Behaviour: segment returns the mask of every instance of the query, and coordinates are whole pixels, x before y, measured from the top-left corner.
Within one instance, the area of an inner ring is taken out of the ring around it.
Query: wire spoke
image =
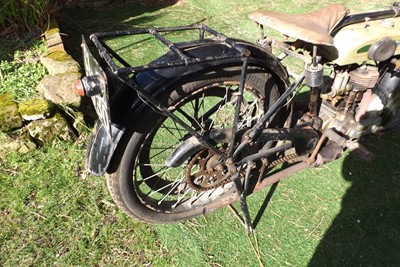
[[[150,160],[156,157],[169,150],[171,151],[176,145],[177,144],[173,144],[173,145],[168,146],[170,147],[162,148],[153,148],[152,146],[151,150],[162,150],[158,152],[151,156],[149,156],[149,160]],[[148,148],[149,150],[151,149],[149,148]]]
[[[160,129],[164,129],[172,136],[178,141],[181,141],[182,137],[183,139],[183,134],[182,136],[181,131],[183,131],[183,129],[177,127],[175,122],[172,123],[174,123],[176,127],[174,128],[175,127],[171,127],[164,125],[164,124],[160,126]],[[178,136],[176,134],[172,133],[171,129],[172,130],[176,130],[179,134],[180,138],[178,138]]]
[[[183,202],[181,202],[190,191],[193,191],[189,188],[186,188],[185,192],[184,193],[180,198],[178,195],[178,199],[175,204],[172,205],[172,208],[176,208],[178,205],[182,203]]]
[[[165,160],[190,134],[174,120],[167,118],[160,124],[155,125],[154,132],[148,132],[147,142],[141,151],[144,160],[139,162],[136,174],[141,185],[138,189],[143,197],[143,203],[163,212],[187,212],[195,206],[200,207],[208,204],[222,196],[233,187],[225,185],[202,191],[194,190],[187,182],[186,172],[199,173],[205,168],[196,161],[188,171],[185,164],[174,169],[165,165]],[[246,94],[242,102],[238,104],[238,87],[234,84],[224,84],[220,83],[201,88],[189,94],[171,109],[183,121],[200,134],[212,129],[227,129],[232,127],[237,105],[241,105],[238,125],[239,129],[250,126],[260,112],[259,102],[253,98],[254,94]],[[206,166],[212,168],[211,160]]]
[[[161,204],[178,186],[182,182],[185,177],[183,176],[178,180],[174,181],[171,185],[169,184],[159,189],[154,191],[155,192],[159,192],[161,190],[165,189],[170,186],[172,188],[168,191],[169,192],[165,194],[163,198],[158,201],[158,204]],[[150,197],[153,194],[149,194]]]
[[[177,109],[177,113],[178,112],[186,118],[191,124],[195,129],[199,129],[204,130],[202,125],[200,124],[196,118],[197,118],[195,114],[192,116],[191,116],[185,112],[185,111],[181,109]]]
[[[171,167],[164,166],[166,165],[164,163],[163,168],[156,173],[145,178],[142,177],[142,180],[145,181],[146,181],[155,177],[159,175],[161,175],[172,169]]]

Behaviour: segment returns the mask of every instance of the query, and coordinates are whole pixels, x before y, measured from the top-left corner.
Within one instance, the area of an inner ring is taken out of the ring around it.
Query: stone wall
[[[73,86],[81,76],[80,71],[79,64],[73,60],[71,56],[67,54],[64,48],[57,24],[53,19],[49,27],[45,34],[45,38],[48,49],[48,53],[41,56],[40,61],[47,68],[48,73],[37,86],[38,94],[32,98],[18,103],[12,100],[11,94],[0,94],[0,159],[8,152],[13,150],[23,153],[30,151],[38,146],[42,146],[53,141],[54,139],[65,140],[73,140],[79,135],[84,123],[83,114],[78,110],[80,109],[81,97],[74,91]]]

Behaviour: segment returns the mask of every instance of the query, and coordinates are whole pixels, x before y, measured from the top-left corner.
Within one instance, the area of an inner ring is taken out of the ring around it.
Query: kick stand
[[[248,235],[250,235],[251,234],[253,230],[251,221],[248,207],[246,199],[249,180],[250,171],[253,166],[253,162],[249,162],[247,166],[245,178],[243,184],[241,183],[240,178],[239,172],[234,175],[233,177],[233,181],[239,200],[241,211],[243,215],[242,218],[233,206],[231,205],[228,206],[234,215],[238,218],[241,223],[245,228]]]

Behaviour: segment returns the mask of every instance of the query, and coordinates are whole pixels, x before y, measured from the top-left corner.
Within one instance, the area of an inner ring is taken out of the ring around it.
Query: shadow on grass
[[[14,59],[14,55],[16,51],[23,51],[34,50],[34,48],[39,46],[41,42],[38,38],[35,37],[35,33],[27,33],[23,36],[18,37],[14,38],[10,38],[8,39],[0,37],[1,40],[0,45],[0,61],[13,61]]]
[[[264,200],[257,214],[252,223],[252,226],[256,229],[258,225],[272,198],[276,190],[279,183],[280,182],[277,182],[273,184],[269,190],[267,195]]]
[[[352,183],[342,200],[342,207],[340,212],[335,218],[316,249],[314,254],[310,261],[308,266],[400,266],[400,170],[399,166],[400,158],[400,133],[381,137],[371,136],[366,138],[363,143],[374,155],[373,162],[364,161],[352,154],[345,158],[342,170],[342,177]]]
[[[365,139],[364,145],[375,154],[375,159],[370,163],[364,161],[351,154],[345,158],[342,171],[344,178],[352,183],[342,200],[342,208],[318,245],[309,263],[310,266],[400,266],[400,171],[397,164],[400,160],[400,134],[387,136],[380,139],[372,136]],[[136,25],[145,25],[152,26],[153,22],[167,14],[165,10],[153,13],[157,8],[147,8],[137,5],[127,5],[122,8],[110,8],[99,10],[66,10],[61,13],[60,28],[65,35],[65,44],[69,53],[80,62],[80,34],[87,36],[91,33],[101,31],[123,30]],[[159,234],[164,236],[165,243],[172,240],[169,230],[177,232],[177,239],[181,238],[182,228],[187,224],[182,224],[175,226],[167,226],[159,227]],[[264,212],[277,187],[275,184],[271,189],[253,222],[256,227],[262,218]],[[199,240],[205,240],[204,234],[199,235]],[[187,242],[194,242],[192,239]],[[197,234],[197,230],[192,232]]]
[[[165,12],[160,11],[153,13],[156,11],[165,8],[178,2],[178,0],[173,0],[169,1],[159,1],[163,4],[148,7],[138,4],[113,4],[106,7],[98,8],[78,8],[70,9],[66,8],[60,11],[57,21],[59,25],[60,31],[63,37],[63,42],[66,50],[76,61],[81,62],[81,49],[80,45],[81,41],[81,35],[88,37],[91,33],[100,32],[122,30],[130,29],[136,25],[152,25],[152,22],[166,15],[168,15],[166,10]]]

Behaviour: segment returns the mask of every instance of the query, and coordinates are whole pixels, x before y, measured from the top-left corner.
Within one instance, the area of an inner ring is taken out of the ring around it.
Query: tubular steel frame
[[[146,91],[135,83],[132,79],[128,79],[126,75],[142,71],[153,69],[170,68],[182,66],[187,66],[225,60],[229,62],[235,60],[241,59],[243,63],[241,73],[238,98],[240,104],[242,100],[245,82],[247,73],[248,59],[251,54],[249,50],[238,44],[232,39],[204,25],[195,25],[191,26],[156,28],[136,29],[123,31],[95,33],[89,37],[98,50],[100,55],[118,78],[130,87],[150,105],[173,120],[198,139],[202,145],[214,152],[225,160],[228,158],[218,150],[208,141],[203,139],[200,134],[195,131],[187,124],[174,114]],[[152,63],[148,65],[138,66],[131,66],[125,60],[106,44],[103,40],[105,38],[140,34],[151,34],[170,50],[178,56],[180,60],[157,63]],[[185,46],[179,47],[174,43],[165,38],[161,33],[165,33],[181,31],[187,31],[190,30],[199,30],[199,40],[204,40],[205,33],[209,33],[215,37],[217,42],[223,43],[231,47],[238,52],[236,55],[226,55],[203,58],[193,57],[186,56],[182,50]],[[239,117],[239,108],[237,108],[233,125],[233,134],[236,131]],[[115,59],[125,67],[119,67],[114,60]],[[230,149],[229,158],[233,156],[233,149]]]
[[[251,52],[243,46],[238,44],[232,39],[204,25],[195,25],[191,26],[137,29],[123,31],[95,33],[89,37],[97,49],[100,55],[111,69],[115,76],[135,91],[143,101],[163,114],[169,117],[191,134],[196,137],[203,146],[213,151],[223,159],[230,171],[242,212],[244,225],[249,234],[252,230],[251,221],[246,199],[247,191],[245,186],[249,179],[249,169],[252,162],[240,162],[241,165],[246,164],[248,165],[245,178],[242,184],[240,173],[247,169],[240,166],[238,170],[233,159],[243,149],[259,137],[265,125],[268,121],[287,101],[290,95],[297,89],[304,79],[304,74],[286,90],[261,118],[259,122],[253,127],[247,136],[248,137],[240,146],[235,149],[234,144],[239,121],[240,105],[236,106],[235,114],[232,129],[232,137],[227,155],[218,150],[212,143],[204,138],[178,117],[169,109],[162,104],[148,92],[136,84],[128,75],[138,72],[154,69],[170,68],[222,61],[229,63],[233,62],[242,61],[240,80],[238,91],[238,103],[242,103],[244,89]],[[147,65],[139,66],[132,66],[105,43],[103,39],[113,37],[141,34],[151,34],[171,51],[178,56],[178,60],[166,62],[154,62]],[[188,31],[191,30],[199,30],[199,41],[203,41],[206,33],[211,34],[215,39],[214,41],[227,45],[237,51],[237,54],[221,55],[204,58],[190,57],[183,52],[183,49],[190,47],[195,42],[181,43],[178,45],[165,38],[162,33],[182,31]],[[124,66],[120,68],[114,60],[117,61]]]
[[[142,88],[136,84],[124,74],[131,74],[138,71],[142,71],[152,69],[169,68],[181,66],[186,66],[224,60],[241,59],[243,63],[241,71],[238,98],[238,103],[242,102],[248,64],[248,59],[251,54],[249,50],[239,45],[233,40],[222,34],[204,25],[196,25],[194,26],[189,26],[169,28],[153,28],[114,32],[92,34],[90,38],[98,50],[101,56],[110,67],[113,73],[122,81],[137,92],[137,94],[145,99],[147,103],[169,117],[191,134],[196,137],[203,146],[211,150],[221,157],[230,167],[233,182],[235,187],[242,211],[246,229],[248,233],[252,231],[250,216],[245,195],[244,187],[241,182],[239,173],[236,169],[232,159],[234,151],[233,146],[235,138],[232,138],[227,156],[220,151],[167,108],[158,101]],[[103,42],[102,38],[128,35],[147,34],[152,35],[179,57],[180,60],[171,62],[161,63],[135,67],[130,66],[126,61],[113,50]],[[161,33],[166,32],[185,31],[188,30],[199,30],[199,39],[203,41],[206,32],[215,36],[219,42],[224,43],[236,50],[239,54],[232,56],[216,56],[204,58],[189,57],[182,52],[176,45],[165,38]],[[237,132],[240,109],[240,104],[237,104],[232,130],[232,136],[235,136]],[[124,67],[120,69],[111,57],[119,61]]]

